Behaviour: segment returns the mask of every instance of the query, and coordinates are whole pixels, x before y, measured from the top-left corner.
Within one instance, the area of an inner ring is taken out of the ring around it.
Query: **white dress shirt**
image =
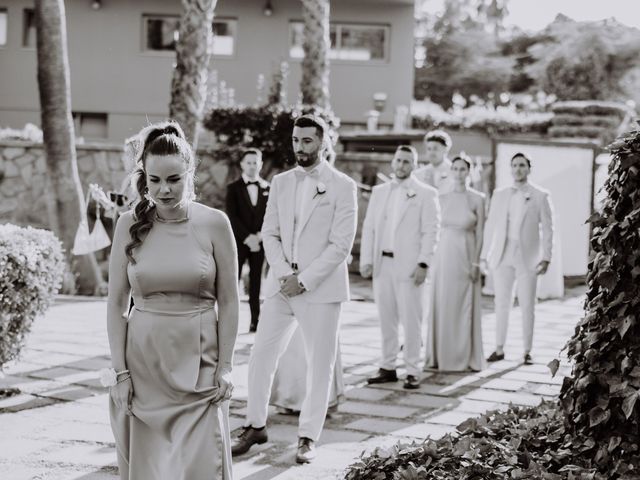
[[[253,180],[244,174],[242,174],[242,178],[245,183],[248,192],[252,206],[256,206],[257,204],[259,190],[258,185],[253,184],[251,185],[246,185],[249,181],[258,181],[257,177]]]
[[[385,215],[383,236],[381,244],[383,251],[393,252],[396,228],[399,218],[400,208],[406,194],[406,181],[400,182],[394,179],[391,184],[391,191],[389,194],[385,208]]]
[[[525,188],[520,188],[514,187],[510,198],[508,211],[507,224],[508,222],[507,231],[507,238],[509,241],[518,242],[520,235],[520,228],[525,205]]]
[[[294,223],[294,241],[293,243],[292,262],[298,264],[298,240],[301,232],[300,223],[305,216],[308,208],[313,197],[313,192],[319,181],[311,177],[312,172],[319,177],[325,164],[323,160],[319,164],[306,174],[302,180],[298,180],[295,198]],[[299,166],[295,169],[307,173],[302,167]]]

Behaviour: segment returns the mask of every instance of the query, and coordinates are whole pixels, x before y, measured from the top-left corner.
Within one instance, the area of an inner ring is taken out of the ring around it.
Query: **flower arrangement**
[[[35,317],[42,314],[46,311],[62,284],[64,268],[64,258],[61,242],[49,231],[28,227],[24,228],[10,224],[0,225],[0,300],[0,366],[17,357],[24,343],[27,334]]]
[[[325,184],[319,181],[316,187],[316,194],[315,196],[314,194],[314,198],[318,195],[322,195],[326,192],[327,188]]]

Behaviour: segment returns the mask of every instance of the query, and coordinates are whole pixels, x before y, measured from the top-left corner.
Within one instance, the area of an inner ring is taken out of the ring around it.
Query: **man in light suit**
[[[242,176],[227,186],[226,205],[226,212],[230,220],[235,238],[238,251],[238,274],[242,276],[242,269],[247,260],[249,264],[249,301],[251,316],[249,332],[256,332],[260,314],[260,296],[262,273],[264,258],[264,250],[262,246],[261,230],[269,192],[269,183],[258,175],[262,166],[262,152],[254,148],[249,148],[243,152],[240,164],[242,171]]]
[[[413,146],[399,146],[391,163],[395,178],[391,181],[373,188],[362,230],[360,261],[361,275],[365,278],[373,277],[374,297],[379,310],[382,340],[382,357],[378,375],[368,379],[368,383],[373,384],[397,381],[396,361],[399,352],[398,323],[402,324],[404,332],[403,354],[407,372],[403,387],[407,389],[419,388],[423,308],[425,281],[438,239],[440,223],[440,210],[437,190],[415,179],[412,174],[417,165],[417,152]]]
[[[307,361],[307,389],[299,418],[297,463],[309,463],[315,456],[315,444],[321,433],[326,415],[337,348],[337,336],[341,303],[349,299],[347,260],[355,237],[357,218],[356,185],[352,179],[336,170],[323,159],[328,139],[328,127],[320,117],[305,115],[295,120],[292,141],[298,167],[273,177],[262,230],[263,244],[270,269],[265,285],[265,300],[249,363],[248,400],[245,429],[232,446],[232,454],[244,454],[252,445],[267,442],[266,421],[271,388],[279,358],[285,350],[298,322],[302,331]]]
[[[453,187],[453,180],[451,176],[451,162],[448,157],[452,144],[451,138],[444,130],[434,130],[427,133],[424,138],[426,157],[428,164],[415,170],[414,175],[417,179],[437,189],[440,194],[447,193],[451,191]]]
[[[523,317],[524,364],[533,364],[531,353],[534,324],[537,275],[545,274],[552,256],[553,222],[552,207],[548,192],[528,182],[531,166],[531,160],[523,153],[516,153],[511,160],[511,171],[514,182],[513,186],[495,191],[491,200],[490,209],[485,229],[483,248],[481,254],[481,264],[493,271],[496,318],[496,350],[486,359],[490,362],[504,360],[504,350],[510,310],[513,303],[515,281],[517,294]]]

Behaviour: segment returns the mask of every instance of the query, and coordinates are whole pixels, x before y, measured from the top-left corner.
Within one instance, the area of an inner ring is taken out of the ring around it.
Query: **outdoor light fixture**
[[[263,10],[263,14],[266,16],[271,16],[273,13],[273,8],[271,2],[271,0],[267,0]]]
[[[102,6],[102,1],[100,0],[92,0],[91,4],[91,8],[94,10],[99,10]]]

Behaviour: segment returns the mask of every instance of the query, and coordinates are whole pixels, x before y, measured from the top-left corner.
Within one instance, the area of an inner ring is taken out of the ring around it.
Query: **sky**
[[[640,0],[510,0],[508,4],[509,14],[504,22],[508,25],[516,25],[526,30],[540,30],[553,21],[557,14],[561,13],[575,20],[582,21],[588,21],[601,20],[613,17],[619,22],[632,27],[640,28]]]
[[[633,27],[640,28],[640,0],[509,0],[508,6],[509,12],[505,22],[507,26],[515,25],[525,30],[536,31],[540,30],[553,21],[557,14],[561,13],[577,21],[587,21],[602,20],[613,17],[621,23]],[[443,0],[426,0],[429,9],[442,10]]]

